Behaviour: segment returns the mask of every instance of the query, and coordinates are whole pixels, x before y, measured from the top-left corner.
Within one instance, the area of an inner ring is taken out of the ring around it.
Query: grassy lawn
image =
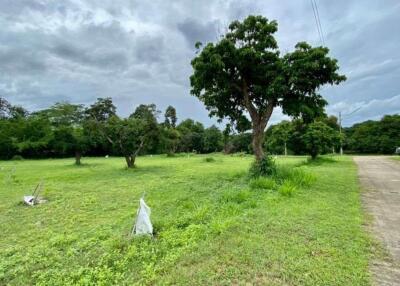
[[[395,160],[400,161],[400,156],[392,156],[391,158]]]
[[[135,284],[164,285],[243,285],[247,283],[254,285],[369,285],[368,262],[370,255],[370,242],[363,230],[364,217],[361,208],[356,168],[350,157],[305,164],[305,157],[277,158],[278,165],[297,166],[316,179],[310,186],[298,187],[292,197],[281,195],[278,191],[256,188],[246,176],[252,157],[213,155],[215,162],[206,162],[204,156],[166,158],[165,156],[141,157],[137,160],[138,169],[126,171],[123,158],[84,158],[85,166],[75,167],[72,159],[0,162],[0,284],[17,285],[77,285],[131,285]],[[146,202],[152,209],[152,219],[156,233],[154,240],[146,237],[128,239],[140,197],[146,191]],[[45,183],[44,196],[48,199],[47,203],[31,208],[18,203],[42,178]],[[7,180],[14,165],[16,173]]]

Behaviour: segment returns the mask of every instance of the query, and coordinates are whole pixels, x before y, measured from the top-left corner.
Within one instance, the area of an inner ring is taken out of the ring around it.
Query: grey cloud
[[[91,50],[91,49],[74,46],[68,43],[58,43],[52,50],[54,54],[64,59],[73,61],[80,64],[94,66],[103,69],[112,68],[119,69],[123,69],[127,67],[127,63],[128,59],[126,53],[123,51],[114,50],[110,50],[99,48]]]
[[[162,36],[144,36],[137,38],[136,47],[136,57],[139,62],[149,63],[150,64],[163,61],[164,40]]]
[[[32,51],[25,51],[1,48],[0,49],[0,68],[3,73],[10,75],[29,75],[46,71],[46,65],[43,57],[36,53]]]
[[[191,18],[187,18],[182,22],[177,24],[178,30],[183,34],[188,45],[193,49],[196,42],[200,42],[204,43],[215,40],[218,34],[218,25],[219,25],[218,21],[214,21],[202,23],[195,19]]]
[[[279,27],[277,38],[282,52],[291,51],[296,43],[304,40],[314,45],[320,45],[310,1],[291,1],[283,4],[281,0],[257,1],[244,0],[210,1],[206,0],[192,1],[179,0],[169,1],[84,0],[80,1],[51,1],[5,0],[0,2],[0,93],[13,103],[23,105],[32,110],[45,107],[61,100],[87,104],[101,96],[112,96],[122,115],[128,115],[136,104],[155,102],[161,110],[171,103],[176,106],[180,118],[192,117],[207,124],[213,123],[201,102],[189,95],[189,77],[192,71],[190,62],[194,55],[194,42],[214,41],[232,20],[241,19],[250,14],[259,14],[278,21]],[[361,120],[378,117],[386,113],[397,112],[400,89],[400,35],[397,31],[400,4],[396,0],[373,1],[339,1],[317,1],[327,45],[331,50],[331,55],[338,58],[341,69],[348,77],[348,81],[338,86],[322,88],[321,92],[330,104],[328,112],[336,113],[349,107],[364,106],[351,120]],[[278,108],[271,119],[275,123],[284,117]]]
[[[398,95],[384,99],[375,99],[367,101],[355,102],[339,102],[329,107],[328,106],[328,111],[336,115],[340,112],[342,113],[343,121],[344,126],[349,126],[354,123],[365,120],[365,118],[377,120],[381,118],[384,114],[400,114],[400,94]]]

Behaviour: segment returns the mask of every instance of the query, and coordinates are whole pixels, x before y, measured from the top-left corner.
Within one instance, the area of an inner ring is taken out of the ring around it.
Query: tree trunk
[[[264,130],[272,114],[275,103],[274,101],[269,102],[268,106],[267,106],[265,111],[260,112],[252,102],[250,96],[246,80],[243,78],[242,85],[242,90],[244,97],[244,104],[250,115],[252,123],[253,133],[253,137],[252,141],[253,149],[256,159],[256,161],[260,161],[264,156],[264,152],[262,147],[264,139]]]
[[[134,168],[135,166],[135,156],[129,155],[125,155],[125,158],[127,165],[128,168]]]
[[[317,158],[318,152],[314,150],[311,152],[311,156],[312,160],[315,160]]]
[[[135,166],[135,160],[144,144],[144,140],[142,140],[139,145],[137,149],[134,153],[129,155],[125,155],[125,158],[127,165],[128,168],[134,168]]]
[[[75,154],[75,165],[81,165],[81,152],[76,151]]]
[[[253,150],[257,161],[260,161],[264,156],[263,146],[264,136],[264,131],[266,124],[266,122],[262,122],[261,120],[256,120],[258,121],[253,121],[253,138],[252,140]]]

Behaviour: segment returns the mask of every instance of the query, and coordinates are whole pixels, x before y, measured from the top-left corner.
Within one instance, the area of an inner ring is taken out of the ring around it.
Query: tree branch
[[[142,138],[139,146],[135,152],[134,155],[134,157],[136,157],[140,151],[144,144],[144,139]]]
[[[110,144],[114,144],[114,142],[105,132],[102,128],[100,123],[97,119],[95,115],[93,115],[94,118],[99,131],[100,131],[100,134],[101,132],[103,136],[108,140]]]
[[[245,79],[243,79],[242,82],[242,90],[244,97],[244,103],[250,114],[250,117],[251,115],[253,121],[257,119],[258,115],[257,109],[256,108],[251,101],[249,95],[248,91],[248,87],[247,83]]]

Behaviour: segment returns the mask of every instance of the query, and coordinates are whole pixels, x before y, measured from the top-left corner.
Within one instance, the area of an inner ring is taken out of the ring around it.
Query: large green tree
[[[329,48],[321,47],[312,47],[305,42],[297,43],[294,51],[281,57],[274,34],[277,30],[278,26],[276,21],[271,21],[261,16],[248,16],[243,22],[235,21],[229,25],[229,30],[216,44],[208,43],[197,55],[192,61],[193,73],[190,79],[192,89],[191,94],[199,98],[205,105],[211,115],[236,121],[244,115],[248,114],[251,120],[253,137],[252,142],[255,155],[257,160],[261,160],[264,155],[262,146],[264,138],[264,131],[274,109],[279,106],[286,115],[307,118],[313,118],[323,113],[323,109],[327,103],[318,92],[319,88],[325,84],[338,84],[346,78],[336,72],[339,68],[336,60],[328,57]]]

